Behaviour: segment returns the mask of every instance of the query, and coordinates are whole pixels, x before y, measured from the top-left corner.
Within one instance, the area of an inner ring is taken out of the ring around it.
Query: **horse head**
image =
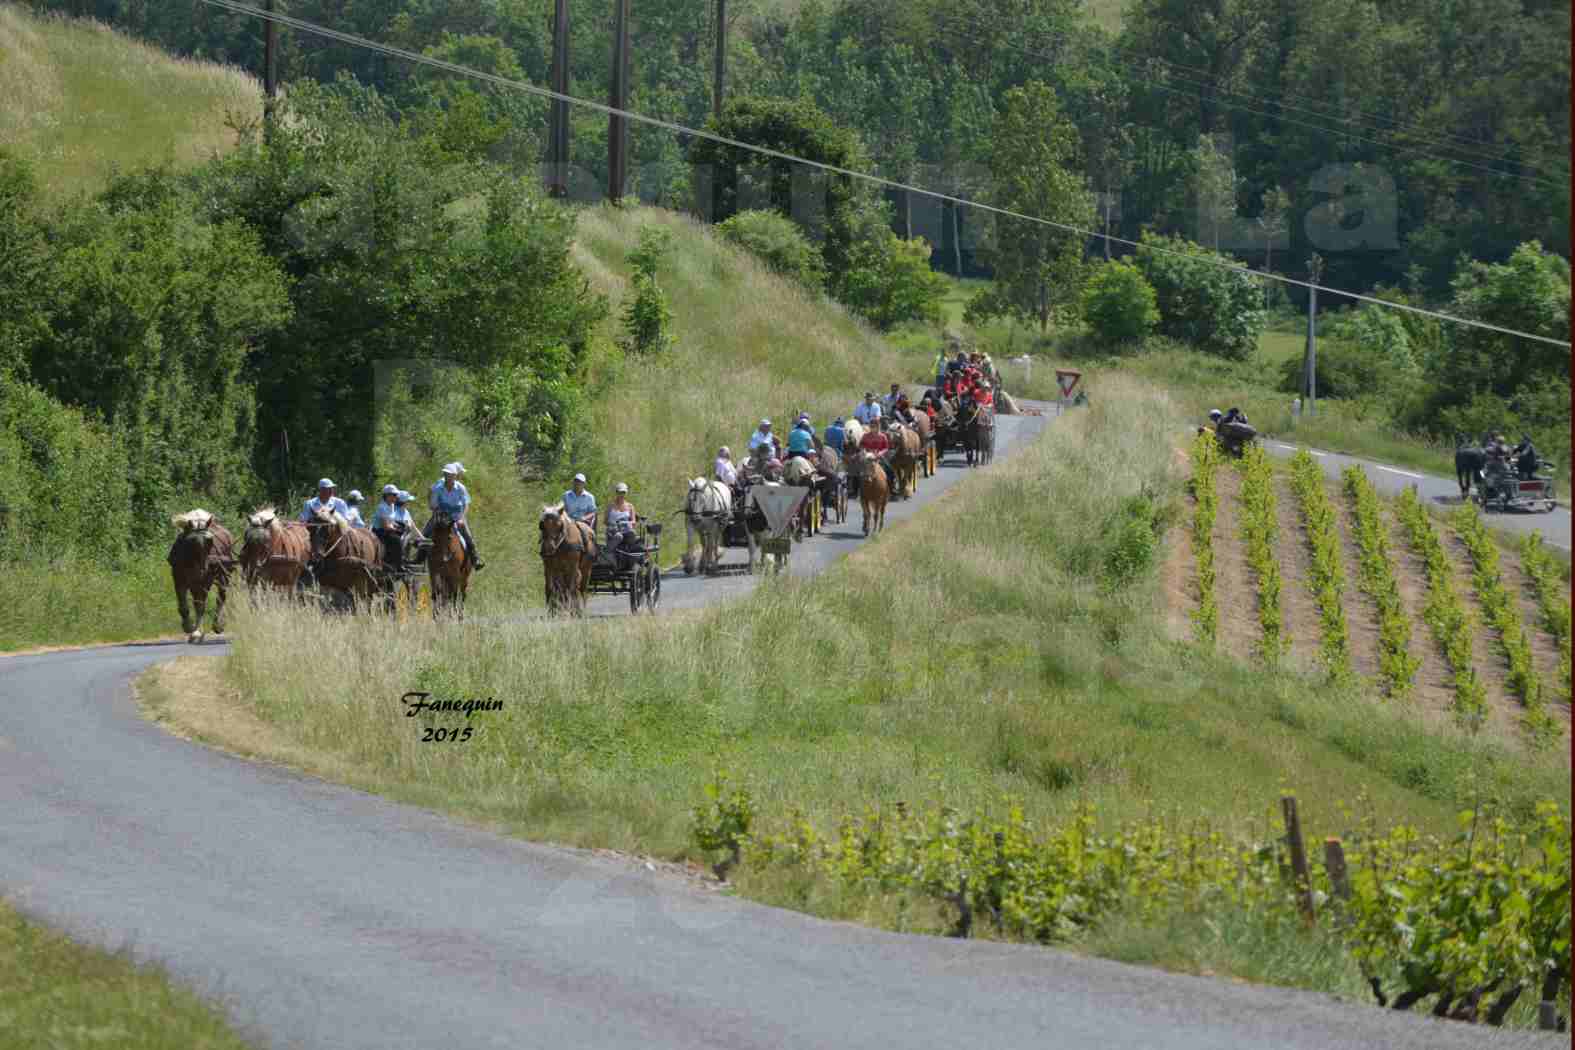
[[[314,556],[323,557],[329,552],[350,527],[348,521],[341,515],[327,507],[319,507],[313,512],[312,521],[308,523],[311,542],[311,549]]]
[[[213,535],[211,529],[215,520],[211,513],[200,509],[195,509],[171,518],[172,523],[179,531],[171,561],[177,558],[189,566],[205,565],[213,545]]]
[[[555,554],[566,540],[570,524],[563,507],[559,505],[543,506],[539,526],[541,538],[540,550],[542,558],[548,558]]]

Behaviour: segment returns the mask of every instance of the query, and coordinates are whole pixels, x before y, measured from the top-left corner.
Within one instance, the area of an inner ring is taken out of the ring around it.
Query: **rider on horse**
[[[878,420],[875,426],[866,432],[860,442],[860,448],[864,451],[873,452],[877,457],[877,461],[885,473],[888,489],[894,487],[895,475],[890,460],[892,445],[891,439],[885,432],[886,421]]]
[[[808,457],[817,451],[816,437],[807,417],[798,419],[788,436],[787,445],[787,453],[790,457],[795,455]]]
[[[837,452],[839,457],[843,454],[846,436],[843,417],[839,416],[825,429],[823,444]]]
[[[454,462],[445,465],[442,469],[442,479],[431,487],[429,495],[429,509],[435,513],[439,511],[445,512],[453,519],[455,528],[466,543],[469,555],[476,571],[480,571],[484,566],[465,517],[470,501],[468,489],[456,479],[464,472],[461,464]],[[422,531],[424,537],[430,539],[435,517],[429,519]]]

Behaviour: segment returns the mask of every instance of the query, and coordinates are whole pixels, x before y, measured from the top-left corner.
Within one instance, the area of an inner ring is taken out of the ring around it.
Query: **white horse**
[[[721,481],[696,477],[689,482],[685,506],[687,545],[682,564],[685,574],[693,574],[697,565],[695,551],[697,534],[701,544],[697,567],[703,572],[711,572],[721,559],[720,545],[723,532],[731,517],[732,491]]]

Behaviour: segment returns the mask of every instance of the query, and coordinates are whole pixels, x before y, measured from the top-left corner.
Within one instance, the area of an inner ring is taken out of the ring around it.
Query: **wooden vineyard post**
[[[1333,895],[1341,899],[1349,899],[1350,889],[1348,874],[1341,841],[1337,838],[1332,837],[1325,839],[1325,865],[1330,881]]]
[[[1300,910],[1304,920],[1310,923],[1314,918],[1314,911],[1307,858],[1298,815],[1296,799],[1292,796],[1282,796],[1282,805],[1293,876],[1295,880]]]

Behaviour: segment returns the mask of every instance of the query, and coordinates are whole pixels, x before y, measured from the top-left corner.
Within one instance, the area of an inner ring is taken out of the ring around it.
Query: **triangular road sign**
[[[1081,376],[1081,372],[1076,370],[1056,369],[1056,376],[1063,398],[1070,398]]]

